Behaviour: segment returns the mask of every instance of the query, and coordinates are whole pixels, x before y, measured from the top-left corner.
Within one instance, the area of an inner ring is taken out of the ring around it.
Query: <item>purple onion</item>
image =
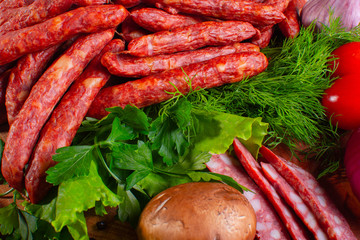
[[[316,20],[316,26],[318,29],[322,29],[322,24],[329,26],[329,19],[331,11],[333,11],[332,19],[341,18],[342,26],[348,31],[360,24],[360,0],[309,0],[304,6],[301,13],[301,18],[303,26],[309,26],[312,21]]]

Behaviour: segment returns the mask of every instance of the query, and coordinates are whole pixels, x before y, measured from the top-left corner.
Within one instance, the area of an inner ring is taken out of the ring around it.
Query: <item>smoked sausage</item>
[[[75,5],[83,7],[83,6],[98,5],[105,4],[110,2],[110,0],[75,0],[73,1]]]
[[[56,16],[70,9],[72,2],[71,0],[35,0],[32,4],[20,8],[10,9],[0,13],[0,19],[3,23],[0,27],[0,36],[8,32],[24,28],[39,23]]]
[[[251,40],[251,44],[252,43],[259,46],[260,48],[264,48],[268,46],[272,38],[273,34],[274,31],[273,26],[267,26],[265,27],[259,28],[260,32],[259,34],[254,36]]]
[[[7,121],[6,111],[5,104],[5,100],[6,88],[7,88],[10,71],[11,70],[9,70],[0,74],[0,125],[6,123]]]
[[[220,56],[245,51],[260,51],[260,48],[256,45],[249,43],[236,43],[231,45],[216,47],[211,47],[190,51],[178,52],[173,54],[159,55],[148,57],[138,57],[123,53],[105,53],[100,62],[114,75],[124,77],[142,77],[161,72],[166,70],[185,66],[193,63],[205,61]]]
[[[130,8],[134,7],[138,5],[143,1],[141,0],[113,0],[111,1],[115,4],[122,5],[126,8]]]
[[[274,25],[280,22],[285,18],[281,11],[279,11],[276,7],[251,1],[217,0],[174,0],[170,1],[164,0],[143,0],[144,3],[148,3],[154,5],[159,8],[165,9],[171,9],[171,14],[179,12],[196,15],[197,16],[205,16],[223,19],[224,20],[235,20],[248,22],[256,26]]]
[[[152,32],[167,31],[173,29],[190,25],[204,21],[200,17],[177,14],[170,14],[160,9],[152,8],[142,8],[131,12],[131,16],[134,21],[140,26]]]
[[[0,11],[3,11],[4,9],[13,8],[17,8],[29,5],[35,1],[33,0],[4,0],[0,2]]]
[[[280,30],[284,36],[290,38],[294,38],[300,31],[300,18],[296,9],[296,7],[294,1],[291,1],[288,6],[284,12],[285,18],[286,16],[285,20],[279,23],[278,26]]]
[[[268,64],[266,56],[260,52],[241,52],[218,57],[203,62],[191,64],[182,68],[172,69],[137,80],[128,82],[102,89],[89,109],[88,116],[100,119],[109,113],[105,110],[107,107],[119,106],[123,108],[130,103],[140,108],[161,102],[169,99],[173,96],[168,92],[174,92],[177,90],[183,94],[187,94],[191,89],[205,88],[210,88],[240,81],[245,77],[250,77],[256,75],[265,70]],[[188,82],[183,78],[188,77]],[[191,88],[190,90],[189,82],[191,82]]]
[[[51,184],[46,182],[46,170],[55,164],[51,157],[55,153],[56,149],[70,145],[81,123],[84,118],[91,103],[100,89],[101,89],[111,76],[107,69],[100,64],[101,55],[105,52],[116,52],[124,50],[125,46],[124,41],[117,39],[109,43],[98,56],[95,57],[80,76],[73,84],[56,107],[44,127],[41,131],[40,136],[33,153],[25,177],[25,187],[32,203],[37,203],[43,198],[51,187]]]
[[[141,57],[172,53],[182,51],[197,49],[202,47],[211,45],[213,46],[226,45],[245,40],[250,38],[256,34],[259,31],[249,23],[240,21],[229,21],[219,22],[209,21],[195,24],[181,28],[174,29],[173,31],[164,31],[151,34],[132,40],[128,46],[128,52],[132,55]]]
[[[5,104],[7,111],[7,117],[10,125],[13,121],[20,110],[28,96],[32,87],[45,70],[48,64],[53,57],[60,45],[56,45],[50,48],[34,53],[30,53],[18,60],[16,66],[12,68],[9,79],[8,86],[6,92]]]
[[[150,34],[151,32],[141,27],[136,23],[134,21],[131,17],[128,17],[122,22],[121,27],[121,32],[120,34],[123,39],[128,43],[134,39],[139,38],[146,35]]]
[[[286,11],[285,10],[288,6],[288,5],[291,0],[266,0],[262,3],[267,4],[273,6],[273,7],[282,12]]]
[[[13,61],[29,53],[38,51],[65,41],[81,33],[87,33],[96,32],[118,26],[126,17],[128,15],[128,11],[121,5],[93,5],[95,6],[81,7],[67,12],[50,19],[44,22],[19,30],[10,32],[4,35],[0,36],[0,65]]]
[[[11,187],[21,191],[24,186],[24,169],[29,160],[31,154],[41,129],[57,103],[73,81],[80,75],[86,66],[100,51],[114,36],[114,30],[106,30],[101,32],[88,35],[78,38],[70,48],[56,60],[53,63],[44,73],[33,87],[30,94],[9,130],[3,153],[1,170],[4,177]]]

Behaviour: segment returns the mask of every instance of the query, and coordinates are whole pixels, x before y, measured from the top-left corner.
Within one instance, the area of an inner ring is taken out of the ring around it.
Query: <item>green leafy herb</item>
[[[0,233],[4,235],[7,235],[12,233],[14,229],[18,228],[19,224],[18,219],[18,210],[16,205],[17,204],[13,202],[7,206],[2,208],[0,208]]]

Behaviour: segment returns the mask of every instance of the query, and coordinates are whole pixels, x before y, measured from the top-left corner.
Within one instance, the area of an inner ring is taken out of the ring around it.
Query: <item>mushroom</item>
[[[201,240],[251,240],[255,238],[256,230],[256,218],[254,210],[250,203],[241,192],[225,184],[217,182],[193,182],[178,185],[165,190],[154,197],[145,207],[140,216],[137,232],[138,238],[142,240],[158,239],[159,240],[165,239],[180,240],[192,239]]]

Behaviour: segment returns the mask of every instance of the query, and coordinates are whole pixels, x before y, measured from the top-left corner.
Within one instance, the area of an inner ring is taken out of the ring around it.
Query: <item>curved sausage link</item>
[[[197,23],[203,22],[203,19],[199,17],[179,14],[170,14],[162,10],[154,8],[142,8],[131,12],[131,16],[134,21],[140,26],[152,32],[166,31],[181,27],[183,27]]]
[[[170,1],[166,0],[143,0],[144,3],[148,3],[156,6],[160,8],[166,9],[172,13],[176,13],[178,12],[192,14],[198,16],[205,16],[223,19],[226,20],[232,20],[245,21],[257,26],[275,25],[284,19],[284,15],[277,8],[271,5],[268,5],[251,1],[218,0],[174,0]]]
[[[115,4],[122,5],[126,8],[131,8],[137,6],[142,3],[142,0],[113,0],[111,1]]]
[[[209,21],[191,25],[186,27],[174,29],[173,31],[164,31],[151,34],[132,40],[128,46],[128,52],[132,55],[141,57],[148,56],[152,56],[162,54],[167,54],[182,51],[197,49],[202,47],[211,45],[213,46],[226,45],[245,40],[250,38],[258,32],[251,24],[240,21],[229,21],[219,22]]]
[[[8,83],[9,76],[10,74],[10,70],[9,70],[0,74],[0,125],[3,124],[7,123],[7,117],[5,103],[5,99],[6,91]]]
[[[286,17],[286,19],[278,24],[279,28],[284,36],[289,38],[293,38],[299,34],[300,30],[300,18],[297,11],[294,1],[291,1],[287,8],[284,12],[284,14]]]
[[[105,109],[109,107],[117,106],[124,107],[129,104],[135,105],[140,108],[165,101],[173,96],[168,92],[174,92],[175,88],[183,94],[187,94],[190,90],[188,81],[186,81],[184,71],[191,82],[192,89],[203,88],[210,88],[240,81],[246,76],[250,77],[256,75],[265,70],[268,64],[266,56],[259,52],[241,52],[218,57],[203,62],[191,64],[182,68],[173,69],[166,71],[137,80],[128,82],[110,87],[101,90],[89,109],[88,116],[99,118],[105,117],[108,113]]]
[[[260,48],[264,48],[268,46],[270,44],[273,34],[274,31],[273,26],[267,26],[265,27],[259,28],[260,32],[259,34],[254,36],[251,40],[251,44],[252,43],[259,46]]]
[[[84,6],[98,5],[110,3],[110,0],[74,0],[73,2],[75,5],[83,7]]]
[[[101,55],[105,52],[116,52],[124,50],[126,44],[121,40],[117,39],[112,41],[106,46],[99,55],[92,60],[81,75],[73,84],[56,107],[44,127],[41,131],[40,136],[33,153],[25,177],[25,187],[32,203],[37,203],[43,198],[51,187],[51,184],[46,182],[46,170],[56,164],[52,159],[52,155],[55,154],[56,149],[70,145],[91,103],[99,91],[105,84],[111,76],[107,69],[100,64]]]
[[[33,0],[4,0],[0,2],[0,11],[4,11],[5,9],[14,8],[18,8],[30,5],[31,4],[35,1]]]
[[[30,94],[16,118],[10,127],[3,154],[1,170],[4,177],[11,187],[21,191],[24,185],[24,169],[29,160],[31,154],[41,129],[50,115],[55,106],[71,84],[82,72],[91,59],[98,54],[105,44],[113,38],[114,30],[108,30],[84,36],[76,40],[73,45],[48,68],[33,87]]]
[[[167,70],[185,66],[193,63],[205,61],[220,56],[238,52],[251,51],[260,51],[260,48],[256,45],[249,43],[236,43],[231,45],[216,47],[211,47],[190,51],[178,52],[173,54],[159,55],[148,57],[138,57],[123,53],[105,53],[101,61],[102,64],[114,75],[124,77],[144,77]]]
[[[8,32],[20,29],[37,24],[63,13],[71,8],[72,2],[71,0],[35,0],[32,4],[20,8],[10,9],[0,13],[0,19],[3,23],[0,27],[0,36]]]
[[[131,17],[128,17],[122,22],[121,27],[121,31],[120,36],[128,43],[137,38],[139,38],[152,33],[149,31],[139,26]]]
[[[121,5],[93,5],[95,6],[81,7],[76,9],[62,14],[41,23],[19,30],[10,32],[4,35],[0,36],[0,65],[13,61],[29,53],[38,51],[65,41],[81,33],[88,33],[100,31],[118,26],[126,17],[128,15],[128,11]]]
[[[31,53],[19,59],[15,67],[12,68],[6,93],[6,97],[5,102],[7,111],[7,115],[10,126],[11,125],[24,103],[29,94],[32,87],[42,74],[50,61],[54,56],[60,45],[56,45],[49,48],[35,53]]]

